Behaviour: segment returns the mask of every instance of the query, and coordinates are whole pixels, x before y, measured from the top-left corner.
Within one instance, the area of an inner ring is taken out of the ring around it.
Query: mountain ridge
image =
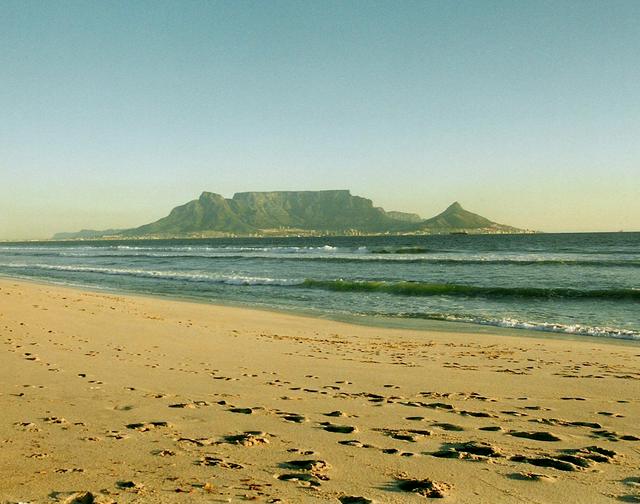
[[[52,239],[131,238],[161,238],[235,236],[269,236],[343,234],[418,234],[465,233],[519,233],[527,231],[494,222],[477,214],[467,211],[456,201],[439,214],[429,219],[424,219],[416,214],[394,211],[387,211],[380,207],[376,207],[370,199],[351,194],[350,190],[300,191],[238,192],[228,199],[217,193],[203,191],[198,198],[173,208],[167,216],[150,223],[130,229],[101,231],[85,230],[75,233],[57,233]]]

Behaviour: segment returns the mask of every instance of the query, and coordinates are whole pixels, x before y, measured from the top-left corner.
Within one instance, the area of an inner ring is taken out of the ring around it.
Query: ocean
[[[507,235],[468,235],[199,239],[0,243],[0,275],[115,291],[159,295],[219,303],[296,311],[319,316],[363,318],[382,324],[404,320],[449,322],[452,330],[461,323],[640,341],[640,233],[603,233]]]

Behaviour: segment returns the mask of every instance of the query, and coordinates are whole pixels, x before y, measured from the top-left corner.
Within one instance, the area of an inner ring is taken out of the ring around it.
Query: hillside
[[[241,192],[228,199],[216,193],[204,192],[196,199],[175,208],[166,216],[154,222],[130,229],[56,234],[53,239],[83,239],[99,237],[153,237],[279,235],[300,233],[305,234],[347,234],[479,232],[492,233],[521,231],[515,228],[498,224],[476,214],[466,211],[456,202],[439,215],[425,220],[416,214],[385,210],[374,206],[371,200],[353,195],[347,190],[318,191]]]
[[[486,218],[466,210],[457,202],[453,202],[446,210],[436,216],[422,222],[421,226],[426,229],[438,230],[443,229],[454,231],[474,231],[483,230],[487,232],[497,232],[514,233],[523,231],[516,228],[496,223]]]

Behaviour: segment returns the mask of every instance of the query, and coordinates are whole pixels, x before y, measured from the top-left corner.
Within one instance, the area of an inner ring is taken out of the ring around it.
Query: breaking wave
[[[624,300],[640,301],[640,289],[611,289],[583,290],[567,288],[504,287],[493,287],[452,284],[441,284],[405,281],[398,282],[376,281],[322,280],[306,279],[301,285],[308,288],[315,288],[341,292],[376,292],[408,296],[456,296],[494,298],[532,298],[601,299]]]
[[[121,275],[148,278],[155,278],[171,280],[217,283],[231,285],[275,285],[284,286],[300,284],[299,280],[273,278],[238,275],[229,275],[210,273],[152,270],[125,268],[113,268],[72,265],[22,264],[0,264],[0,267],[5,267],[17,269],[26,269],[47,270],[84,273],[93,273],[109,275]]]
[[[499,318],[486,317],[475,315],[436,313],[400,313],[395,315],[383,314],[378,314],[384,316],[390,316],[394,318],[419,319],[440,321],[459,322],[498,327],[520,329],[578,335],[582,336],[605,337],[640,341],[640,332],[632,329],[622,329],[604,326],[592,326],[581,324],[566,324],[546,322],[524,321],[509,317]]]

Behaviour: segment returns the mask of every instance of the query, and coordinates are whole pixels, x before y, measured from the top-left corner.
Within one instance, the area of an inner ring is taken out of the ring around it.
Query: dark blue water
[[[353,237],[154,240],[0,243],[0,275],[46,280],[66,284],[275,308],[292,309],[326,315],[368,315],[384,320],[403,318],[452,321],[604,337],[640,339],[640,233],[597,233],[589,234],[495,235],[454,235],[411,237]]]

